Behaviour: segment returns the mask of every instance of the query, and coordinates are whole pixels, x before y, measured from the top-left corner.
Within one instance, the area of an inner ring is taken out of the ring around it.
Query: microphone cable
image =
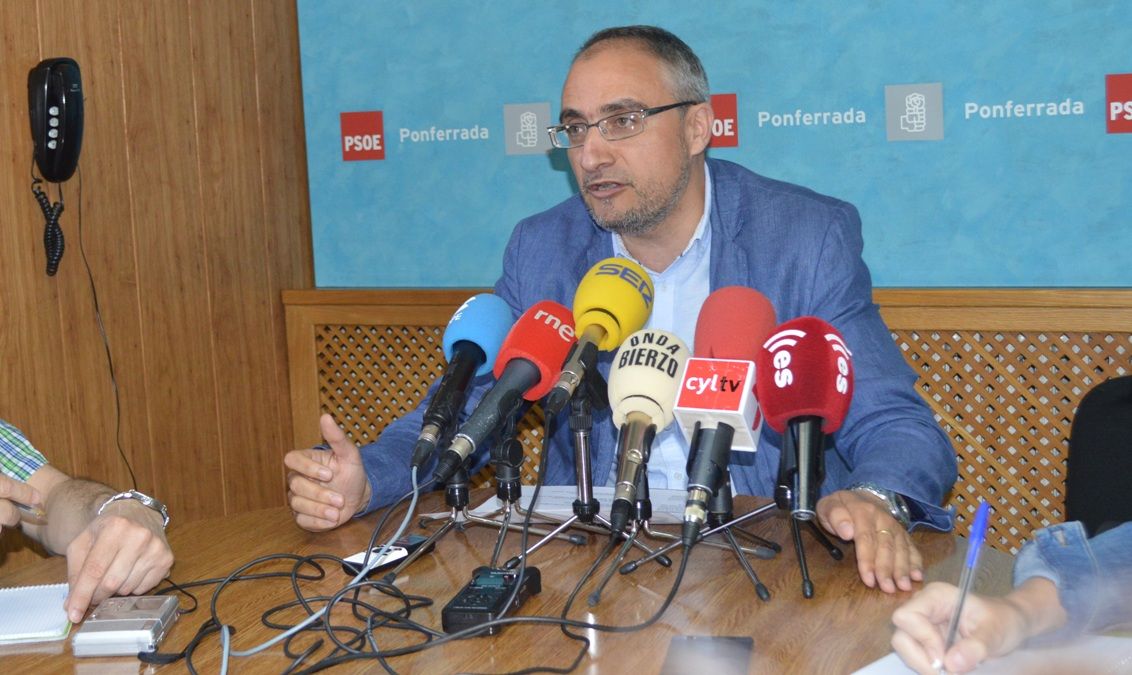
[[[371,654],[357,655],[344,655],[340,657],[325,659],[309,668],[295,673],[312,673],[327,667],[362,657],[375,658],[385,658],[415,653],[453,641],[476,636],[493,627],[527,622],[538,623],[558,623],[558,619],[551,617],[506,617],[482,623],[453,633],[441,634],[435,639],[419,644]],[[551,416],[547,415],[544,419],[542,439],[540,447],[539,465],[536,472],[536,479],[530,505],[525,512],[520,533],[520,551],[526,551],[529,538],[529,530],[540,492],[544,483],[549,452],[549,442],[553,421]],[[516,582],[504,607],[510,607],[514,601],[522,584],[522,580],[525,573],[527,556],[522,554],[516,573]],[[566,670],[549,672],[570,672]]]
[[[368,561],[372,552],[372,545],[376,538],[376,529],[370,540],[366,558],[361,570],[350,583],[357,584],[359,580],[364,579],[371,570],[371,565],[375,565],[388,551],[397,539],[401,537],[411,521],[419,496],[419,487],[417,483],[416,468],[411,471],[412,490],[410,503],[405,516],[397,531],[387,543],[383,545],[381,549],[372,562]],[[281,634],[250,649],[232,652],[232,655],[240,657],[253,655],[271,646],[301,630],[308,625],[328,614],[331,605],[327,604],[324,608],[312,614],[305,620]],[[220,593],[214,593],[211,603],[212,617],[218,624],[224,626],[217,618],[216,603]],[[310,607],[304,602],[304,608],[310,611]],[[239,568],[236,573],[244,570]],[[330,625],[328,620],[325,625]]]
[[[301,584],[326,579],[325,564],[344,565],[343,558],[322,552],[304,556],[284,552],[260,556],[222,578],[206,579],[180,584],[167,577],[168,586],[154,593],[180,592],[193,600],[193,608],[178,610],[179,616],[194,611],[198,602],[189,589],[207,585],[215,585],[209,605],[209,615],[181,652],[142,653],[137,656],[144,663],[167,664],[184,659],[188,672],[196,674],[193,656],[207,638],[217,634],[223,669],[231,657],[253,655],[282,642],[283,655],[292,660],[283,673],[315,673],[340,664],[365,659],[373,659],[388,672],[395,672],[388,660],[480,634],[496,626],[557,624],[567,637],[582,644],[568,667],[542,665],[515,671],[512,675],[540,672],[568,673],[577,668],[588,652],[592,640],[569,629],[627,633],[650,627],[667,611],[677,593],[686,569],[688,556],[684,555],[671,588],[655,614],[643,623],[627,626],[614,626],[567,618],[578,594],[617,544],[609,537],[604,548],[573,589],[559,616],[507,616],[447,634],[410,619],[413,610],[435,605],[434,599],[408,594],[383,579],[365,579],[371,561],[363,561],[363,571],[332,595],[304,596]],[[221,594],[236,582],[275,578],[289,579],[295,599],[266,609],[261,615],[261,624],[281,634],[249,649],[233,650],[231,642],[237,627],[222,621],[217,608]],[[386,508],[371,534],[367,548],[376,563],[390,546],[403,535],[416,509],[420,489],[412,472],[413,489]],[[545,478],[553,420],[545,417],[539,462],[531,504],[524,515],[521,533],[521,551],[526,551],[531,522]],[[419,643],[382,650],[377,629],[410,631],[422,635]],[[374,546],[390,517],[408,498],[412,501],[395,534],[376,552]],[[334,607],[344,603],[350,607],[350,614],[360,625],[344,625],[340,619],[330,620]],[[397,604],[393,609],[378,607],[374,599],[360,597],[362,589],[374,591]],[[526,555],[522,555],[516,572],[518,579],[505,606],[511,606],[518,593],[526,567]],[[285,571],[252,571],[256,566],[287,561],[291,567]],[[300,606],[307,616],[300,621],[283,621],[282,615]],[[309,644],[297,642],[304,634],[317,635]],[[329,646],[330,651],[317,657],[318,652]]]
[[[216,584],[210,603],[210,615],[184,649],[179,652],[138,653],[138,659],[145,663],[168,664],[184,659],[190,673],[197,673],[191,658],[203,639],[214,633],[221,633],[222,660],[227,661],[229,656],[244,656],[257,653],[283,640],[285,655],[296,660],[289,671],[325,643],[319,640],[297,657],[291,649],[291,642],[299,633],[314,630],[325,630],[338,647],[350,649],[333,634],[335,627],[325,620],[321,625],[311,625],[328,615],[334,604],[349,591],[369,586],[377,587],[388,595],[400,598],[407,609],[402,610],[407,618],[408,610],[433,605],[430,598],[406,595],[394,586],[378,580],[357,582],[369,572],[370,561],[364,561],[361,572],[343,589],[333,596],[304,597],[299,586],[299,581],[317,581],[326,578],[326,570],[317,562],[320,558],[341,565],[345,562],[342,558],[328,554],[300,555],[284,553],[261,556],[241,566],[227,577],[198,580],[180,584],[166,577],[169,587],[153,591],[156,595],[177,591],[192,599],[193,607],[178,610],[179,617],[195,611],[198,605],[197,598],[187,589]],[[264,625],[284,632],[262,644],[239,652],[230,651],[230,633],[236,632],[235,628],[221,622],[216,608],[219,597],[228,586],[236,582],[272,578],[289,578],[297,599],[268,609],[260,616]],[[402,536],[415,510],[420,490],[413,472],[413,489],[388,507],[371,534],[368,551],[373,554],[374,564],[396,540]],[[405,500],[411,498],[410,507],[396,534],[377,553],[373,553],[374,543],[391,515]],[[307,611],[308,619],[293,625],[278,624],[272,618],[275,614],[300,605]],[[291,560],[293,564],[289,572],[268,572],[246,573],[254,567],[277,560]],[[311,607],[310,601],[327,601],[327,605],[318,611]],[[412,628],[427,633],[437,632],[417,624]],[[384,613],[381,609],[365,606],[374,613]],[[302,572],[306,566],[313,568],[312,572]],[[356,600],[347,602],[366,604]]]

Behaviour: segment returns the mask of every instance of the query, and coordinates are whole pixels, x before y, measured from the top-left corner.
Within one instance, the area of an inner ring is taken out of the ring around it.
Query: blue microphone
[[[464,404],[468,387],[473,377],[490,373],[503,341],[515,319],[508,304],[496,295],[485,293],[472,296],[454,313],[443,334],[442,347],[448,366],[424,414],[423,425],[412,455],[411,466],[419,470],[433,456],[441,437],[454,423]]]

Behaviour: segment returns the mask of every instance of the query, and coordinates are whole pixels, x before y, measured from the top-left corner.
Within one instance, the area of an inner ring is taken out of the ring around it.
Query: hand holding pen
[[[967,673],[986,660],[1007,655],[1024,644],[1027,639],[1063,628],[1068,619],[1056,582],[1043,576],[1031,576],[1002,597],[983,597],[970,592],[978,561],[978,552],[985,537],[986,523],[982,517],[983,504],[972,528],[967,559],[959,587],[943,582],[932,582],[894,612],[892,620],[896,628],[892,638],[892,646],[905,664],[921,675],[938,675],[941,667],[949,673]]]
[[[922,675],[935,675],[946,665],[948,672],[967,672],[988,656],[1012,649],[1023,638],[1011,634],[1019,623],[1015,621],[1016,609],[1004,599],[979,597],[970,592],[976,574],[979,555],[985,539],[990,507],[983,502],[978,510],[969,535],[967,552],[958,587],[945,582],[931,582],[894,613],[892,619],[896,628],[892,640],[893,648],[909,667]]]
[[[963,607],[972,587],[979,556],[985,539],[989,513],[989,505],[985,500],[980,503],[970,531],[966,559],[960,576],[958,596],[948,627],[943,651],[945,655],[954,644]],[[942,673],[942,658],[932,665]]]
[[[46,510],[38,506],[31,506],[16,502],[14,503],[20,513],[20,520],[27,523],[39,525],[46,524],[47,518]]]
[[[27,523],[40,524],[44,522],[46,515],[42,507],[43,499],[39,492],[26,483],[11,478],[0,472],[0,528],[14,526],[22,521]]]

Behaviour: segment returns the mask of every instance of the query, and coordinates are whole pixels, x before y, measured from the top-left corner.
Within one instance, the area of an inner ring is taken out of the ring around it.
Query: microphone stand
[[[757,545],[754,549],[739,547],[740,552],[768,559],[781,551],[781,547],[776,543],[758,536],[733,524],[733,503],[729,468],[727,463],[731,453],[733,429],[729,424],[720,424],[715,427],[706,427],[697,423],[693,432],[687,462],[689,497],[685,511],[685,524],[680,536],[664,532],[645,531],[649,536],[670,541],[678,540],[682,543],[688,543],[698,527],[687,529],[695,524],[694,511],[689,511],[694,503],[703,503],[704,524],[713,527],[722,525],[726,528],[725,537],[730,541],[725,545],[696,535],[690,544],[701,543],[718,548],[728,548],[733,537],[732,530]],[[730,547],[736,551],[737,542]],[[707,499],[706,503],[698,500]]]
[[[715,493],[709,503],[709,510],[706,523],[711,527],[719,527],[743,569],[754,586],[758,597],[765,602],[771,597],[769,591],[758,577],[747,559],[732,530],[741,534],[751,540],[758,541],[761,545],[755,549],[757,557],[771,558],[782,549],[778,544],[757,536],[735,525],[727,525],[726,522],[733,520],[733,499],[729,471],[725,475],[723,484]],[[768,548],[772,553],[768,556],[759,552]]]
[[[521,531],[522,526],[511,522],[512,508],[520,496],[519,471],[523,458],[521,442],[514,438],[515,415],[510,415],[502,432],[504,440],[492,448],[492,461],[497,463],[497,496],[503,501],[503,505],[487,517],[471,514],[468,509],[470,499],[466,461],[445,484],[445,501],[451,511],[445,516],[422,516],[417,525],[423,529],[436,522],[442,525],[396,567],[383,577],[389,584],[409,565],[454,527],[461,532],[472,524],[497,528],[501,531],[494,551],[497,558],[507,530]],[[557,538],[582,546],[588,540],[580,535],[558,535]],[[556,535],[540,529],[530,528],[531,532],[548,537]],[[495,519],[502,514],[503,521]],[[492,568],[496,564],[493,557]]]
[[[775,503],[769,503],[754,510],[703,530],[696,540],[696,545],[701,543],[719,548],[729,548],[728,545],[705,540],[706,538],[716,533],[735,528],[740,524],[778,507]],[[673,541],[649,555],[626,564],[620,570],[622,574],[629,574],[656,555],[669,552],[682,545],[681,537],[667,533],[649,531],[650,535],[663,539],[672,539]],[[742,551],[762,559],[774,558],[775,551],[780,551],[781,547],[777,544],[760,538],[743,530],[739,530],[743,535],[759,539],[769,545],[751,549],[740,546]],[[716,522],[729,515],[727,510],[731,501],[729,482],[728,478],[725,505],[721,504],[717,505],[715,496],[710,507],[709,522]],[[721,486],[720,493],[724,491]]]
[[[729,470],[724,472],[721,486],[714,492],[708,504],[707,529],[702,532],[696,540],[696,544],[704,544],[719,548],[729,548],[735,555],[753,585],[759,598],[767,602],[770,597],[769,591],[758,577],[746,556],[751,555],[761,559],[772,559],[781,549],[780,545],[739,527],[742,522],[775,508],[776,504],[768,504],[738,518],[734,518],[730,475]],[[646,534],[656,538],[670,540],[670,544],[658,551],[664,552],[682,545],[682,537],[665,532],[653,531],[646,527]],[[646,561],[647,557],[625,564],[620,570],[622,574],[629,574]],[[756,543],[754,548],[743,547],[736,538],[735,532]],[[706,538],[720,532],[726,541],[725,544],[711,541]]]
[[[704,540],[709,536],[718,532],[728,532],[733,529],[750,538],[758,537],[735,526],[774,509],[790,510],[793,492],[793,477],[795,462],[793,440],[788,440],[784,444],[779,474],[775,491],[775,501],[729,521],[717,524],[729,516],[730,504],[730,484],[729,475],[725,484],[727,495],[724,499],[727,505],[717,504],[715,496],[709,506],[708,523],[711,527],[702,532],[696,542],[714,545]],[[803,595],[808,599],[814,596],[814,587],[809,575],[801,535],[801,523],[805,523],[813,537],[826,549],[834,560],[841,560],[845,555],[817,526],[813,520],[791,517],[790,521],[793,539],[803,579]],[[666,553],[681,545],[680,538],[670,534],[649,531],[650,536],[675,540],[652,554]],[[652,557],[646,556],[621,566],[621,574],[629,574]],[[761,558],[771,558],[758,546],[754,551],[741,547],[744,552],[751,553]],[[763,540],[775,553],[782,548],[775,543]],[[783,438],[790,437],[788,432]],[[821,484],[819,478],[815,484]],[[723,487],[718,492],[725,492]]]
[[[647,471],[647,466],[642,466],[636,485],[633,507],[633,516],[630,522],[629,535],[621,547],[593,592],[589,595],[587,601],[590,606],[595,606],[600,602],[600,598],[605,587],[611,579],[614,572],[621,564],[632,545],[637,545],[652,553],[650,549],[639,542],[638,537],[651,518],[652,510]],[[672,562],[664,563],[667,556],[660,554],[655,558],[665,567],[669,566]]]
[[[803,597],[810,599],[814,594],[814,586],[810,577],[801,535],[801,524],[805,524],[809,532],[827,551],[834,560],[843,560],[843,553],[820,529],[814,521],[813,507],[818,489],[824,477],[824,437],[820,430],[821,419],[814,416],[806,416],[791,421],[783,435],[783,445],[775,491],[775,503],[778,508],[791,511],[790,523],[794,545],[801,572]]]
[[[524,460],[522,443],[515,437],[515,418],[511,417],[503,432],[507,439],[493,447],[491,462],[495,465],[497,484],[496,496],[502,503],[501,509],[493,513],[494,517],[502,513],[503,519],[490,564],[491,569],[496,569],[508,529],[522,530],[521,526],[511,524],[513,513],[518,512],[525,516],[519,505],[521,493],[520,469]],[[544,536],[543,541],[553,538],[565,540],[576,545],[582,545],[588,542],[588,537],[577,534],[566,535],[561,533],[561,528],[550,532],[532,528],[528,530]]]
[[[516,556],[507,561],[505,568],[512,569],[517,567],[522,556],[529,556],[549,542],[550,538],[559,534],[569,527],[607,536],[612,530],[612,524],[600,514],[600,502],[593,496],[592,457],[591,446],[593,401],[597,402],[599,409],[608,408],[607,385],[596,368],[587,369],[582,381],[570,400],[571,410],[569,425],[572,433],[577,481],[577,496],[572,505],[573,515],[564,520],[536,512],[532,514],[540,519],[560,523],[553,530],[531,546],[520,556]],[[665,567],[671,566],[671,559],[661,555],[658,562]],[[635,545],[651,553],[651,549],[634,538]],[[516,506],[516,510],[522,515],[526,515],[522,507]]]

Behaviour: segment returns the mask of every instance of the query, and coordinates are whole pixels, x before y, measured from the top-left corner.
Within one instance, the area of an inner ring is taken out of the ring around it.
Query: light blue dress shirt
[[[645,267],[654,284],[654,299],[653,308],[645,327],[649,329],[665,330],[678,336],[690,350],[694,350],[694,335],[699,312],[710,292],[710,268],[711,228],[709,224],[712,191],[710,173],[705,164],[705,192],[703,213],[691,240],[679,257],[661,273]],[[663,430],[659,430],[653,444],[648,464],[649,489],[682,489],[686,487],[686,466],[689,446],[675,420]],[[620,235],[613,234],[614,255],[635,260],[625,246]],[[614,457],[610,477],[610,484],[616,484],[617,461]]]

